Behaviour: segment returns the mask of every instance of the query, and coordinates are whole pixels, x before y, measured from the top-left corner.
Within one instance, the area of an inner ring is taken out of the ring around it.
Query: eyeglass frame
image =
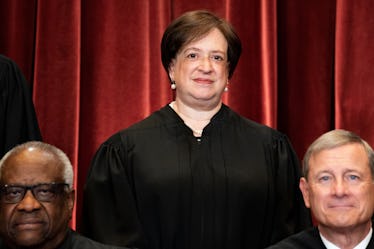
[[[33,185],[25,185],[9,184],[5,184],[0,186],[0,201],[1,203],[12,204],[17,204],[21,202],[25,197],[28,190],[29,191],[30,190],[35,200],[45,203],[51,202],[57,198],[55,197],[57,197],[63,193],[69,193],[66,191],[68,187],[69,189],[69,184],[62,182],[53,182],[49,183],[41,183]],[[12,201],[7,201],[5,195],[7,193],[6,189],[11,187],[14,187],[22,189],[21,196],[16,199],[18,200]],[[53,194],[54,195],[45,199],[41,198],[40,197],[36,192],[34,192],[36,188],[41,186],[47,186],[50,188],[47,190],[54,190]],[[62,188],[60,189],[55,189],[59,187],[62,186]]]

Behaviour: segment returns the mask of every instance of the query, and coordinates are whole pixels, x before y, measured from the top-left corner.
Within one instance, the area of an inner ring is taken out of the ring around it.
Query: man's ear
[[[304,201],[305,206],[308,208],[310,208],[310,201],[309,197],[310,193],[309,186],[307,179],[304,177],[302,177],[300,178],[299,187],[302,193]]]
[[[75,199],[75,190],[71,190],[70,194],[69,192],[67,198],[67,203],[69,210],[70,213],[72,213],[74,207]]]

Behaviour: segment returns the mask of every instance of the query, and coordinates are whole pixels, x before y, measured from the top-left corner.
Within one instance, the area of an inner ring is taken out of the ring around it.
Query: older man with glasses
[[[119,248],[98,243],[82,236],[70,229],[68,225],[71,218],[71,214],[74,206],[73,173],[72,166],[67,156],[59,149],[51,145],[41,142],[28,142],[15,147],[6,154],[0,161],[0,249],[11,248],[56,249],[72,248],[89,249]]]

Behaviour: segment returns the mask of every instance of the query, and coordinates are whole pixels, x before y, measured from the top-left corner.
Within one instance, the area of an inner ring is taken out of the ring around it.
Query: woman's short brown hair
[[[176,19],[167,27],[163,35],[161,43],[161,49],[162,63],[168,74],[169,70],[170,64],[182,47],[189,43],[202,37],[208,33],[214,28],[216,28],[223,34],[227,41],[228,45],[228,52],[227,50],[229,72],[228,79],[232,76],[239,59],[241,52],[241,41],[231,24],[209,11],[202,10],[193,11],[187,12]]]

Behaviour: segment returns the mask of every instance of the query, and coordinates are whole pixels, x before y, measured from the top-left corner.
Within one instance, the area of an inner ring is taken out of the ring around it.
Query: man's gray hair
[[[315,154],[321,151],[331,149],[345,145],[357,143],[362,145],[366,152],[368,157],[368,160],[372,178],[373,178],[374,174],[374,154],[373,150],[369,144],[358,135],[350,131],[340,129],[336,129],[323,134],[312,143],[307,150],[303,159],[303,168],[302,172],[304,177],[307,178],[309,171],[309,162],[311,157]]]
[[[38,141],[31,141],[16,146],[6,153],[0,161],[0,180],[2,173],[2,168],[6,162],[9,157],[15,156],[23,151],[27,150],[31,148],[34,148],[52,155],[56,158],[56,160],[62,164],[63,170],[63,178],[65,183],[69,185],[70,191],[73,187],[73,178],[74,176],[72,164],[66,154],[60,149],[50,144]]]

